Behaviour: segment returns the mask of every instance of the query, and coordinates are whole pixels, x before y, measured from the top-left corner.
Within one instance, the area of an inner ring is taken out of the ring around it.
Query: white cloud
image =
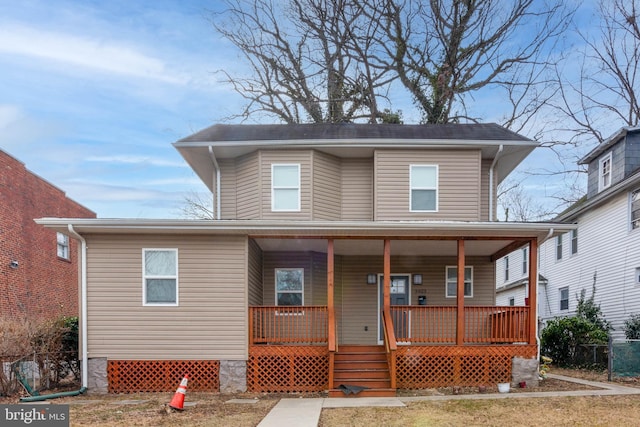
[[[19,120],[22,116],[22,112],[18,107],[11,105],[4,105],[0,104],[0,130],[7,127],[11,124]]]
[[[141,164],[165,167],[178,167],[183,168],[187,167],[186,162],[173,161],[145,156],[118,155],[116,156],[91,156],[86,159],[86,161],[103,163],[122,164]]]
[[[83,37],[55,32],[49,32],[21,25],[4,24],[0,25],[0,52],[44,59],[97,70],[102,72],[156,80],[176,84],[186,84],[188,80],[185,76],[167,70],[166,64],[161,60],[144,54],[129,46],[103,39]]]

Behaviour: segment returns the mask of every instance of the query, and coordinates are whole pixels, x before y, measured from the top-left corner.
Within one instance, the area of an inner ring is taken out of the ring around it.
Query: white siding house
[[[588,298],[595,285],[595,299],[605,317],[614,326],[613,337],[624,337],[623,323],[631,315],[640,313],[640,128],[624,128],[594,149],[580,162],[589,165],[588,196],[555,220],[577,223],[578,229],[548,240],[539,246],[539,282],[538,316],[543,323],[552,318],[574,315],[580,293],[584,289]],[[526,277],[521,271],[522,249],[518,249],[496,262],[496,282],[497,303],[508,305],[511,299],[519,306],[525,293]]]

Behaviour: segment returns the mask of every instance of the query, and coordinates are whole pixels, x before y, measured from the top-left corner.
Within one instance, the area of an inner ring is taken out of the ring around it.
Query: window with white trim
[[[599,179],[598,184],[599,192],[611,186],[612,178],[612,154],[611,152],[599,160],[599,168],[598,175]]]
[[[515,306],[515,297],[509,297],[509,306]]]
[[[529,259],[528,254],[528,247],[527,249],[526,247],[522,249],[522,274],[524,275],[528,273],[528,263]]]
[[[635,283],[636,285],[640,285],[640,267],[637,267],[635,270]]]
[[[438,209],[438,165],[410,165],[410,212],[436,212]]]
[[[560,307],[559,307],[561,311],[570,309],[569,308],[569,287],[559,288],[559,299]]]
[[[272,164],[272,211],[285,211],[293,212],[300,211],[300,164]]]
[[[69,240],[68,236],[62,233],[57,232],[57,256],[62,259],[69,260],[70,259],[69,246]]]
[[[143,305],[159,305],[178,306],[178,249],[157,249],[143,249]]]
[[[579,230],[575,229],[571,231],[571,254],[573,255],[577,254],[578,250],[578,231]]]
[[[275,272],[276,306],[304,306],[304,269],[298,268],[287,268],[285,269],[276,269]]]
[[[560,235],[556,237],[556,260],[561,260],[563,256],[563,240],[562,235]]]
[[[509,279],[509,258],[507,255],[504,259],[504,281],[508,281]]]
[[[630,195],[630,220],[631,230],[640,228],[640,189],[633,191]]]
[[[446,266],[446,297],[448,298],[457,296],[457,266]],[[465,266],[464,271],[464,297],[473,297],[473,266]]]

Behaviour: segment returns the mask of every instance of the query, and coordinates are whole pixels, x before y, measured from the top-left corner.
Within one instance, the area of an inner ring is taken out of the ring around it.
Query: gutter
[[[494,190],[494,170],[497,163],[498,159],[504,148],[504,144],[500,144],[500,145],[491,165],[489,172],[489,222],[494,221]]]
[[[216,182],[215,198],[214,202],[216,209],[215,213],[214,218],[219,220],[221,217],[220,211],[221,207],[220,193],[221,189],[220,176],[220,168],[214,153],[213,151],[213,147],[209,144],[208,149],[211,160],[215,170]]]
[[[82,389],[86,390],[88,385],[88,353],[87,310],[87,247],[86,240],[79,234],[75,230],[72,224],[68,224],[68,230],[70,234],[74,236],[77,240],[81,242],[81,318],[82,347],[81,349],[82,365]]]

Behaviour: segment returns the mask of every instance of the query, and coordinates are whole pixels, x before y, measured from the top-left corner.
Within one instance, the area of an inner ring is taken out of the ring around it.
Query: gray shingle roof
[[[249,141],[306,140],[359,139],[394,139],[417,140],[479,140],[502,141],[531,141],[531,140],[493,123],[486,124],[448,124],[414,125],[379,124],[286,124],[268,125],[218,124],[211,126],[182,139],[177,142]]]

